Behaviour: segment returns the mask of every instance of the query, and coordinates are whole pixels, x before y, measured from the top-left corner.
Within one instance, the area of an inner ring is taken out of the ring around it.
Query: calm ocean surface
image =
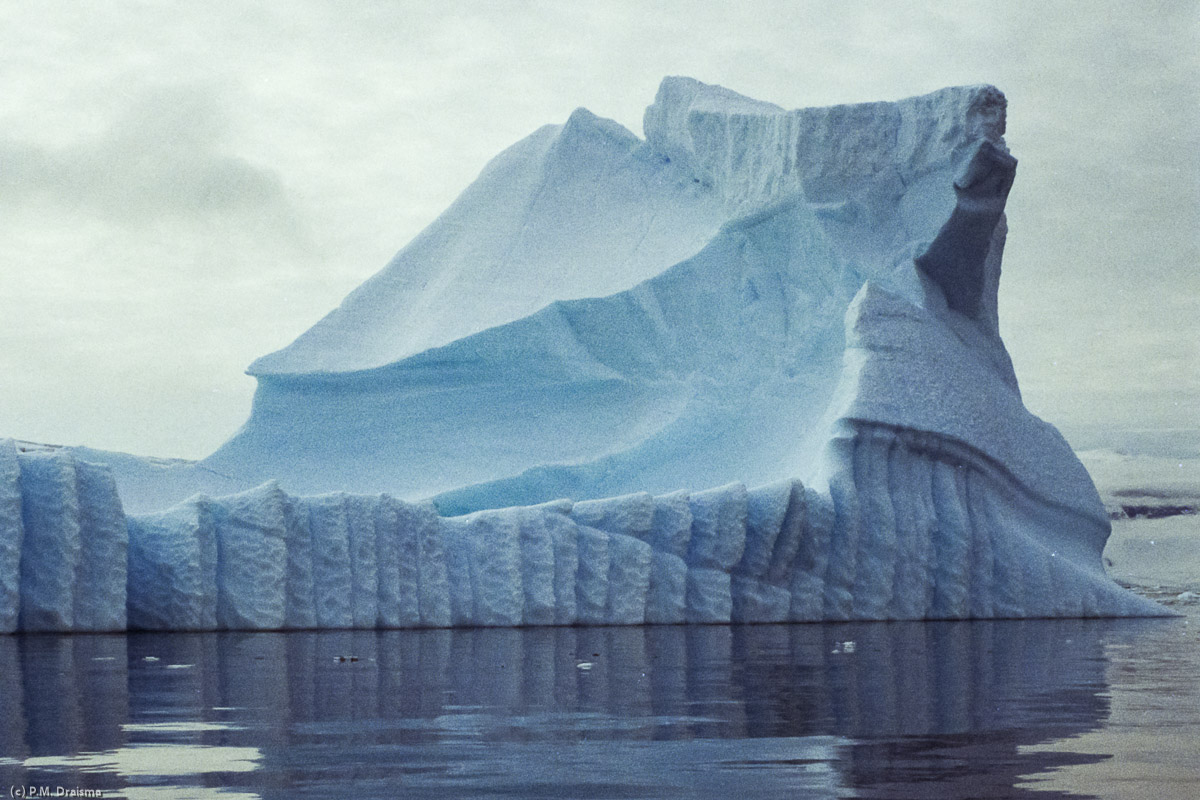
[[[103,798],[487,797],[516,798],[874,797],[888,798],[1200,797],[1200,613],[1189,605],[1187,618],[1162,620],[1038,621],[234,634],[35,635],[0,637],[0,790],[6,797],[41,790],[99,789]]]

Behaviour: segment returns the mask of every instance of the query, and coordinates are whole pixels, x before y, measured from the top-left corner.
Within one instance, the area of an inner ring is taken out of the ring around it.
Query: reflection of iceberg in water
[[[92,752],[115,752],[129,742],[121,726],[128,720],[129,699],[126,642],[124,636],[52,637],[31,636],[4,640],[0,647],[0,675],[4,675],[4,689],[0,696],[0,774],[6,785],[27,785],[36,778],[36,771],[25,767],[27,762],[60,760],[52,785],[102,788],[112,784],[106,779],[86,774],[81,765],[60,757]]]
[[[94,755],[72,766],[72,755],[124,752],[157,743],[196,747],[197,772],[204,773],[202,747],[261,754],[250,773],[162,777],[180,785],[222,784],[274,798],[284,786],[309,786],[316,796],[353,778],[364,796],[389,796],[399,779],[409,796],[444,796],[448,790],[541,788],[583,793],[605,786],[658,786],[660,795],[713,796],[732,784],[776,790],[802,785],[813,796],[835,796],[847,788],[875,797],[960,797],[964,786],[1024,797],[1013,785],[1024,777],[1091,757],[1020,749],[1100,728],[1108,715],[1105,646],[1132,631],[1114,622],[1064,620],[783,626],[501,629],[265,634],[150,634],[110,637],[6,637],[0,640],[0,665],[18,689],[0,697],[0,778],[114,788],[150,777],[121,775],[117,756],[106,771]]]

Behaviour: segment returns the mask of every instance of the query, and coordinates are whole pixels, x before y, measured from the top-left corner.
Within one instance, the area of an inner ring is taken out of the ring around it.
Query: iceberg
[[[147,465],[90,451],[18,452],[12,441],[0,445],[0,630],[264,629],[699,623],[1155,615],[1165,611],[1111,582],[1100,563],[1109,521],[1087,473],[1056,429],[1026,411],[999,329],[997,295],[1006,229],[1003,210],[1017,167],[1004,142],[1006,100],[994,86],[957,87],[899,101],[789,111],[686,78],[667,78],[645,115],[643,139],[582,109],[500,154],[450,208],[378,273],[291,345],[250,365],[259,385],[249,419],[225,445],[198,465]]]

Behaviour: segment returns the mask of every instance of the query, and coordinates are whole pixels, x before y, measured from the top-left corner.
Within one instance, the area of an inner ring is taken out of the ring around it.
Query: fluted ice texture
[[[21,499],[24,537],[6,532],[3,569],[5,632],[134,629],[171,630],[244,630],[816,621],[838,619],[946,619],[1159,614],[1163,610],[1108,581],[1091,545],[1100,533],[1068,513],[1031,501],[985,457],[939,437],[874,424],[855,424],[831,444],[833,472],[829,494],[791,480],[749,489],[740,484],[660,496],[643,493],[576,503],[565,501],[440,518],[431,503],[407,503],[385,495],[333,494],[293,497],[273,483],[221,499],[198,495],[166,511],[124,518],[106,468],[74,460],[65,452],[16,453],[11,441],[0,443],[0,463],[19,467],[1,472],[0,497]]]
[[[126,599],[128,534],[126,520],[111,472],[104,466],[74,459],[68,451],[19,452],[12,440],[0,440],[0,632],[29,631],[108,631],[125,629],[127,620]]]

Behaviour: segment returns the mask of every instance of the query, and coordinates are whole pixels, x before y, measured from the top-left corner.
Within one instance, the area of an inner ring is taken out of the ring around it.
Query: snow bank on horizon
[[[1079,457],[1089,473],[1106,505],[1112,507],[1130,503],[1162,504],[1171,502],[1200,504],[1200,456],[1171,456],[1104,449],[1092,449],[1079,452]]]

